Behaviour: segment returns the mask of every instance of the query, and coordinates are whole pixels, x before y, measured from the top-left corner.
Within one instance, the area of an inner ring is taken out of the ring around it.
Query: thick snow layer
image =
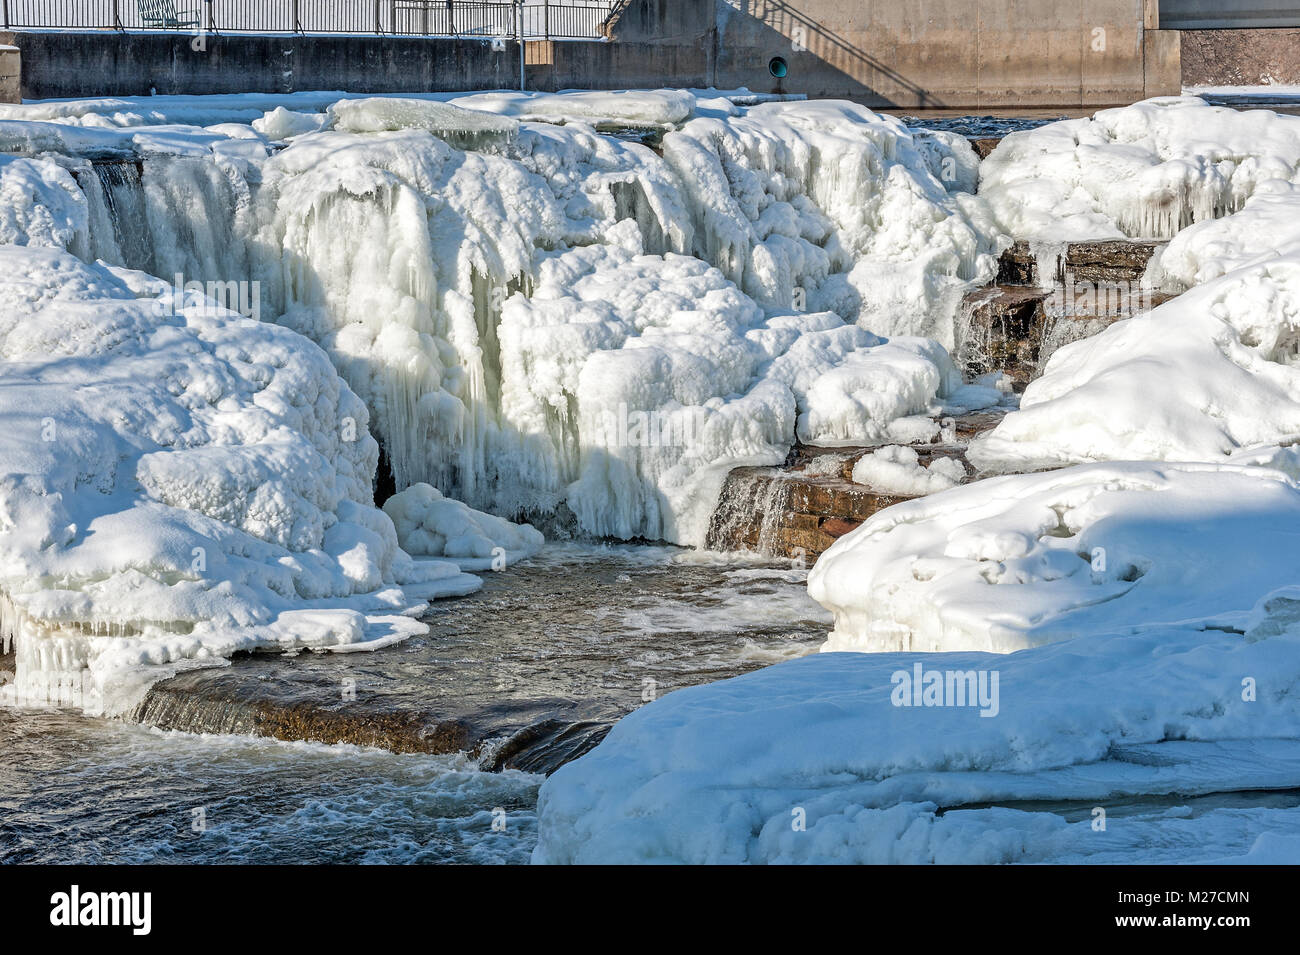
[[[424,630],[413,618],[431,597],[471,592],[481,584],[451,563],[414,562],[399,547],[391,520],[372,505],[371,484],[379,449],[366,428],[368,412],[317,347],[287,329],[252,321],[191,292],[179,299],[166,284],[141,274],[85,264],[67,253],[0,245],[0,350],[5,386],[0,392],[0,412],[8,423],[0,437],[0,627],[17,654],[17,679],[2,690],[5,700],[55,700],[95,710],[123,708],[138,684],[173,667],[215,663],[237,650],[258,648],[369,649]]]
[[[1015,237],[1049,243],[1118,237],[1169,238],[1188,225],[1238,211],[1260,185],[1271,180],[1296,181],[1300,156],[1300,118],[1264,110],[1239,111],[1209,105],[1196,96],[1156,98],[1125,107],[1100,111],[1090,118],[1063,121],[1008,135],[980,166],[980,196],[988,202],[1002,228]]]
[[[920,465],[916,450],[906,446],[890,445],[869,452],[855,462],[852,472],[852,481],[868,486],[878,493],[920,496],[954,487],[965,479],[966,473],[960,461],[954,458],[937,457],[927,466]]]
[[[883,510],[834,544],[816,563],[809,577],[809,594],[835,614],[835,626],[824,650],[969,650],[1010,651],[1089,633],[1137,631],[1164,623],[1248,629],[1247,615],[1264,594],[1300,579],[1300,486],[1279,470],[1260,466],[1119,464],[1086,465],[1045,473],[992,478]]]
[[[393,522],[400,546],[410,555],[424,557],[443,557],[453,559],[464,570],[504,569],[509,564],[536,554],[544,544],[544,536],[528,524],[519,525],[473,509],[462,503],[445,497],[436,489],[427,484],[417,483],[389,498],[382,508]]]
[[[1221,461],[1259,449],[1300,440],[1300,256],[1299,252],[1238,270],[1197,287],[1141,316],[1117,323],[1095,337],[1068,345],[1051,355],[1043,376],[1026,387],[1019,409],[970,445],[969,460],[982,470],[1021,471],[1082,461],[1128,460]]]
[[[1190,811],[1197,794],[1300,786],[1300,711],[1294,696],[1300,676],[1300,639],[1294,595],[1259,615],[1278,624],[1266,638],[1178,627],[1087,637],[1013,654],[822,654],[770,667],[744,677],[673,692],[623,718],[595,750],[552,775],[540,790],[538,862],[620,863],[647,862],[1029,863],[1059,861],[1194,862],[1248,856],[1294,860],[1295,810]],[[1110,812],[1105,832],[1093,829],[1098,809]],[[1002,807],[1050,803],[1055,811]],[[1153,809],[1131,809],[1134,797]]]

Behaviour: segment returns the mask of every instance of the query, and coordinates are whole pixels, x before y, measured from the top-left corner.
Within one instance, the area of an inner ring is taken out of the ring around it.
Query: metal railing
[[[604,29],[615,2],[586,2],[554,3],[547,0],[530,0],[526,3],[449,0],[0,0],[4,29],[72,29],[163,30],[183,32],[283,34],[343,34],[483,38],[500,37],[534,39],[598,39],[604,37]]]

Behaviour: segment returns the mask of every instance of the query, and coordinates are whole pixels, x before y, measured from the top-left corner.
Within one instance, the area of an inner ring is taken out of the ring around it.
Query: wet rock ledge
[[[864,455],[878,447],[819,447],[798,445],[784,466],[738,468],[729,473],[705,541],[708,549],[724,551],[744,550],[813,562],[837,540],[879,511],[914,496],[882,492],[852,481],[853,466]],[[994,427],[1006,411],[991,411],[952,418],[953,433],[950,443],[911,446],[918,456],[918,464],[928,468],[937,457],[955,458],[962,464],[969,480],[975,472],[965,459],[965,450],[972,437]]]
[[[155,685],[130,717],[134,721],[162,729],[270,737],[282,740],[345,743],[386,749],[396,753],[467,754],[487,770],[515,769],[546,774],[589,751],[603,739],[617,715],[591,706],[584,718],[583,707],[568,700],[539,700],[455,711],[455,706],[411,709],[385,700],[344,699],[339,678],[287,672],[281,664],[270,677],[245,671],[269,667],[270,661],[251,657],[240,660],[229,670],[200,670],[182,674]]]

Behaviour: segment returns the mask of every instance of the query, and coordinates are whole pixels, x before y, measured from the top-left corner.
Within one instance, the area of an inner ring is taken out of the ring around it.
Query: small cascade
[[[839,539],[879,511],[914,495],[880,491],[851,480],[854,464],[869,448],[826,448],[800,446],[784,467],[750,467],[733,470],[726,480],[705,541],[709,550],[754,552],[765,556],[784,557],[812,563]],[[963,460],[964,447],[973,435],[994,426],[1001,416],[997,413],[968,415],[953,421],[949,444],[914,444],[921,464],[927,467],[938,457],[953,457]]]
[[[93,159],[73,171],[88,203],[89,259],[146,272],[168,281],[233,283],[251,281],[245,240],[238,235],[237,222],[250,209],[252,188],[237,169],[204,158],[183,156],[153,156],[142,159]]]
[[[615,201],[615,221],[630,219],[635,221],[642,237],[644,251],[648,254],[663,254],[675,251],[650,203],[643,186],[637,179],[611,183],[611,193]]]
[[[706,541],[706,549],[718,551],[746,550],[767,556],[774,556],[783,553],[778,537],[793,485],[786,475],[778,468],[750,467],[733,470],[727,477],[711,521]]]
[[[93,160],[90,165],[91,175],[82,174],[77,178],[89,202],[91,254],[112,264],[148,271],[154,265],[153,240],[149,230],[141,160]]]
[[[1011,376],[1018,391],[1041,375],[1050,356],[1062,346],[1096,335],[1115,322],[1146,312],[1173,296],[1155,291],[1146,283],[1146,269],[1160,242],[1143,240],[1104,240],[1045,246],[1018,241],[1002,253],[996,284],[970,291],[963,299],[956,360],[969,377],[999,370]]]

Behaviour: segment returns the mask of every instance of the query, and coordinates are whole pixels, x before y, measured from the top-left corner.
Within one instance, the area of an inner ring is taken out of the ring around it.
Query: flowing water
[[[735,675],[816,650],[829,627],[829,617],[806,594],[806,572],[785,563],[745,561],[662,546],[552,544],[538,558],[488,578],[482,593],[433,605],[429,635],[373,654],[244,656],[228,668],[186,674],[186,691],[163,698],[152,715],[195,732],[91,719],[53,711],[0,711],[0,747],[13,756],[0,763],[0,862],[339,862],[514,863],[527,861],[535,838],[535,802],[542,775],[515,770],[489,772],[463,754],[398,753],[343,743],[289,742],[246,735],[257,727],[239,722],[251,699],[273,706],[301,706],[304,700],[338,700],[340,684],[350,678],[370,723],[378,713],[435,712],[493,735],[552,716],[606,726],[654,695]]]

